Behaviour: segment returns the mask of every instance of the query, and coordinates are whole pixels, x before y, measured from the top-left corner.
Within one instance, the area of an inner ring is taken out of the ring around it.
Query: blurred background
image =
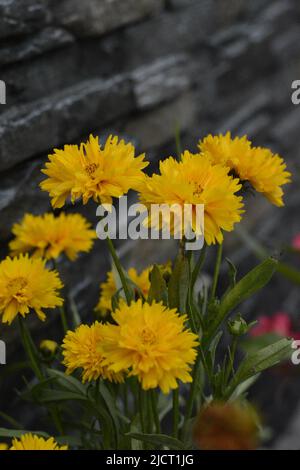
[[[182,147],[195,150],[199,139],[208,133],[231,131],[235,135],[247,134],[255,145],[267,146],[284,157],[293,173],[293,182],[286,191],[286,207],[274,208],[261,197],[248,197],[247,213],[239,231],[226,237],[225,253],[239,268],[239,277],[258,262],[262,245],[266,253],[276,253],[295,268],[300,268],[300,254],[287,252],[286,248],[300,231],[299,143],[300,125],[300,107],[291,103],[292,82],[300,78],[300,0],[0,0],[0,79],[6,83],[6,105],[0,105],[0,221],[1,259],[6,255],[13,223],[21,219],[25,212],[40,214],[50,209],[48,194],[40,192],[38,185],[42,178],[40,170],[52,148],[85,140],[91,132],[103,138],[113,132],[135,143],[139,152],[145,152],[151,163],[150,172],[157,167],[157,160],[176,153],[175,134],[180,133]],[[276,448],[299,448],[300,416],[300,366],[286,366],[268,372],[252,389],[251,398],[260,410],[270,431],[269,446]],[[82,256],[75,267],[64,261],[63,274],[83,317],[88,317],[97,302],[100,282],[104,280],[109,264],[105,243],[98,241],[90,254]],[[277,273],[268,287],[242,306],[242,313],[249,319],[282,311],[291,316],[295,330],[300,331],[300,285]],[[176,248],[174,243],[149,241],[139,242],[126,241],[118,246],[125,266],[143,268],[149,264],[174,258]],[[15,379],[7,379],[3,367],[0,371],[0,409],[12,410],[28,426],[35,422],[29,408],[13,401],[11,391]],[[21,354],[14,329],[0,325],[0,337],[8,343],[8,365]],[[45,326],[32,319],[38,337],[55,337],[57,322],[54,317]],[[68,211],[81,211],[96,225],[95,204],[85,207],[68,207]],[[208,261],[206,268],[208,281],[212,262]],[[224,265],[222,273],[225,283],[227,269]]]

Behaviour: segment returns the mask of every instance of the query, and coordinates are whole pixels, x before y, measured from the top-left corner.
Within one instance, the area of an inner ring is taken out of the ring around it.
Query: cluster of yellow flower
[[[64,340],[63,347],[64,363],[67,367],[67,373],[71,373],[77,368],[83,368],[82,381],[94,380],[100,377],[113,381],[122,381],[125,375],[137,376],[144,390],[160,387],[163,392],[167,393],[178,386],[176,379],[186,382],[191,382],[190,367],[194,362],[196,356],[197,336],[184,328],[187,319],[185,315],[179,316],[175,309],[168,309],[161,303],[154,302],[150,304],[139,300],[128,305],[124,301],[113,314],[114,324],[105,324],[95,323],[91,326],[81,325],[73,332],[69,331]]]
[[[132,189],[138,192],[140,201],[147,207],[155,204],[204,205],[205,240],[208,245],[223,242],[223,231],[232,231],[244,212],[242,190],[246,181],[276,206],[283,206],[283,195],[282,186],[290,181],[290,175],[282,158],[265,148],[253,147],[246,137],[232,139],[229,132],[225,135],[209,136],[199,142],[199,152],[194,154],[186,150],[179,159],[170,157],[160,163],[160,173],[147,176],[143,171],[148,164],[144,159],[144,155],[136,156],[134,146],[110,135],[103,147],[99,144],[98,138],[91,136],[88,142],[80,145],[67,145],[61,150],[54,150],[43,172],[47,177],[41,184],[41,188],[49,193],[54,210],[63,207],[68,198],[73,203],[81,198],[85,205],[90,198],[103,204],[112,202],[113,198],[122,196]],[[95,310],[103,317],[110,311],[112,320],[106,323],[96,322],[91,325],[82,324],[73,331],[67,331],[62,346],[63,362],[68,375],[80,368],[82,382],[94,381],[100,378],[120,384],[128,377],[135,376],[144,390],[159,388],[165,393],[178,387],[178,381],[192,382],[191,367],[197,358],[198,336],[187,328],[187,316],[156,301],[148,301],[151,266],[139,274],[133,267],[125,274],[127,278],[137,290],[137,296],[129,302],[119,298],[117,307],[113,308],[112,299],[118,289],[112,272],[108,273],[106,282],[102,283],[99,302]],[[44,309],[52,309],[64,305],[59,293],[63,286],[57,270],[51,269],[47,263],[63,254],[73,261],[80,252],[89,252],[97,235],[82,215],[61,213],[56,217],[51,213],[39,216],[26,214],[22,221],[14,225],[12,230],[14,238],[10,243],[11,256],[0,263],[0,313],[3,322],[10,324],[19,315],[24,317],[33,309],[41,320],[46,320]],[[12,442],[11,449],[46,449],[61,450],[53,438],[46,439],[28,434]],[[46,349],[50,346],[54,355],[57,348],[56,343],[47,341],[40,346]],[[167,265],[161,269],[167,274],[171,272],[171,266]],[[197,232],[192,218],[190,227]],[[149,226],[154,223],[150,217]]]

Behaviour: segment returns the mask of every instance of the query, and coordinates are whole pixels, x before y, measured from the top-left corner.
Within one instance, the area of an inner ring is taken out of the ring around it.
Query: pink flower
[[[295,250],[300,251],[300,234],[299,234],[295,236],[292,241],[292,246]]]
[[[280,336],[285,337],[290,337],[296,339],[300,339],[300,332],[294,332],[292,328],[292,324],[290,316],[284,312],[278,312],[270,316],[260,316],[258,319],[258,324],[251,329],[250,335],[254,337],[269,333],[274,333]]]

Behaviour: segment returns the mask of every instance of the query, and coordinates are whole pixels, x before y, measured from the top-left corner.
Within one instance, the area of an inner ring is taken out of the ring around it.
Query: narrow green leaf
[[[60,371],[48,368],[47,371],[48,375],[52,378],[57,379],[58,383],[63,386],[70,391],[80,393],[86,396],[86,392],[87,390],[85,385],[84,385],[78,380],[74,377],[70,375],[68,375]]]
[[[278,364],[282,361],[288,358],[291,354],[292,349],[291,348],[292,340],[285,338],[283,338],[257,352],[246,357],[238,369],[229,386],[229,396],[231,396],[236,387],[241,383],[261,372]]]
[[[154,264],[154,266],[150,273],[150,283],[151,283],[149,292],[148,297],[148,302],[150,303],[154,300],[158,302],[163,301],[164,305],[168,305],[168,294],[166,282],[158,266]]]
[[[170,279],[168,288],[169,308],[177,308],[179,312],[184,313],[186,312],[186,305],[189,287],[189,264],[187,259],[180,254],[177,259],[172,273]]]
[[[41,403],[48,403],[64,401],[68,401],[72,400],[77,401],[88,401],[88,397],[78,393],[67,391],[56,390],[50,389],[45,389],[41,390],[38,397],[38,401]]]
[[[215,357],[217,347],[223,334],[223,332],[221,331],[219,331],[214,338],[211,343],[209,348],[207,352],[207,356],[206,360],[207,360],[208,367],[212,370],[214,369]]]
[[[14,429],[10,429],[0,428],[0,437],[5,438],[5,437],[12,438],[19,438],[23,435],[27,433],[33,433],[45,438],[49,438],[50,436],[46,433],[42,431],[37,431],[31,432],[33,431]]]
[[[269,258],[257,266],[242,278],[222,299],[216,315],[209,327],[208,332],[208,338],[215,331],[230,312],[242,302],[250,297],[265,286],[270,280],[277,268],[278,261],[273,258]]]
[[[229,272],[230,288],[231,289],[236,285],[237,269],[233,262],[228,258],[226,258],[226,262],[227,262],[229,268]]]

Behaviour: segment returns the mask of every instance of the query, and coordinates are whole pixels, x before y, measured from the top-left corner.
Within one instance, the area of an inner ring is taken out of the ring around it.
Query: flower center
[[[144,345],[153,345],[156,341],[156,335],[148,328],[146,328],[142,330],[141,335],[141,340]]]
[[[195,181],[189,183],[193,186],[193,196],[197,196],[196,197],[202,196],[201,195],[203,191],[203,188],[200,183],[194,182]]]
[[[13,279],[12,279],[8,282],[7,286],[10,291],[10,294],[17,299],[20,299],[22,296],[23,298],[25,294],[24,289],[28,286],[28,282],[26,278],[22,277],[17,277]]]
[[[91,163],[85,166],[85,171],[87,175],[91,178],[93,178],[93,176],[98,167],[99,166],[95,163]]]

